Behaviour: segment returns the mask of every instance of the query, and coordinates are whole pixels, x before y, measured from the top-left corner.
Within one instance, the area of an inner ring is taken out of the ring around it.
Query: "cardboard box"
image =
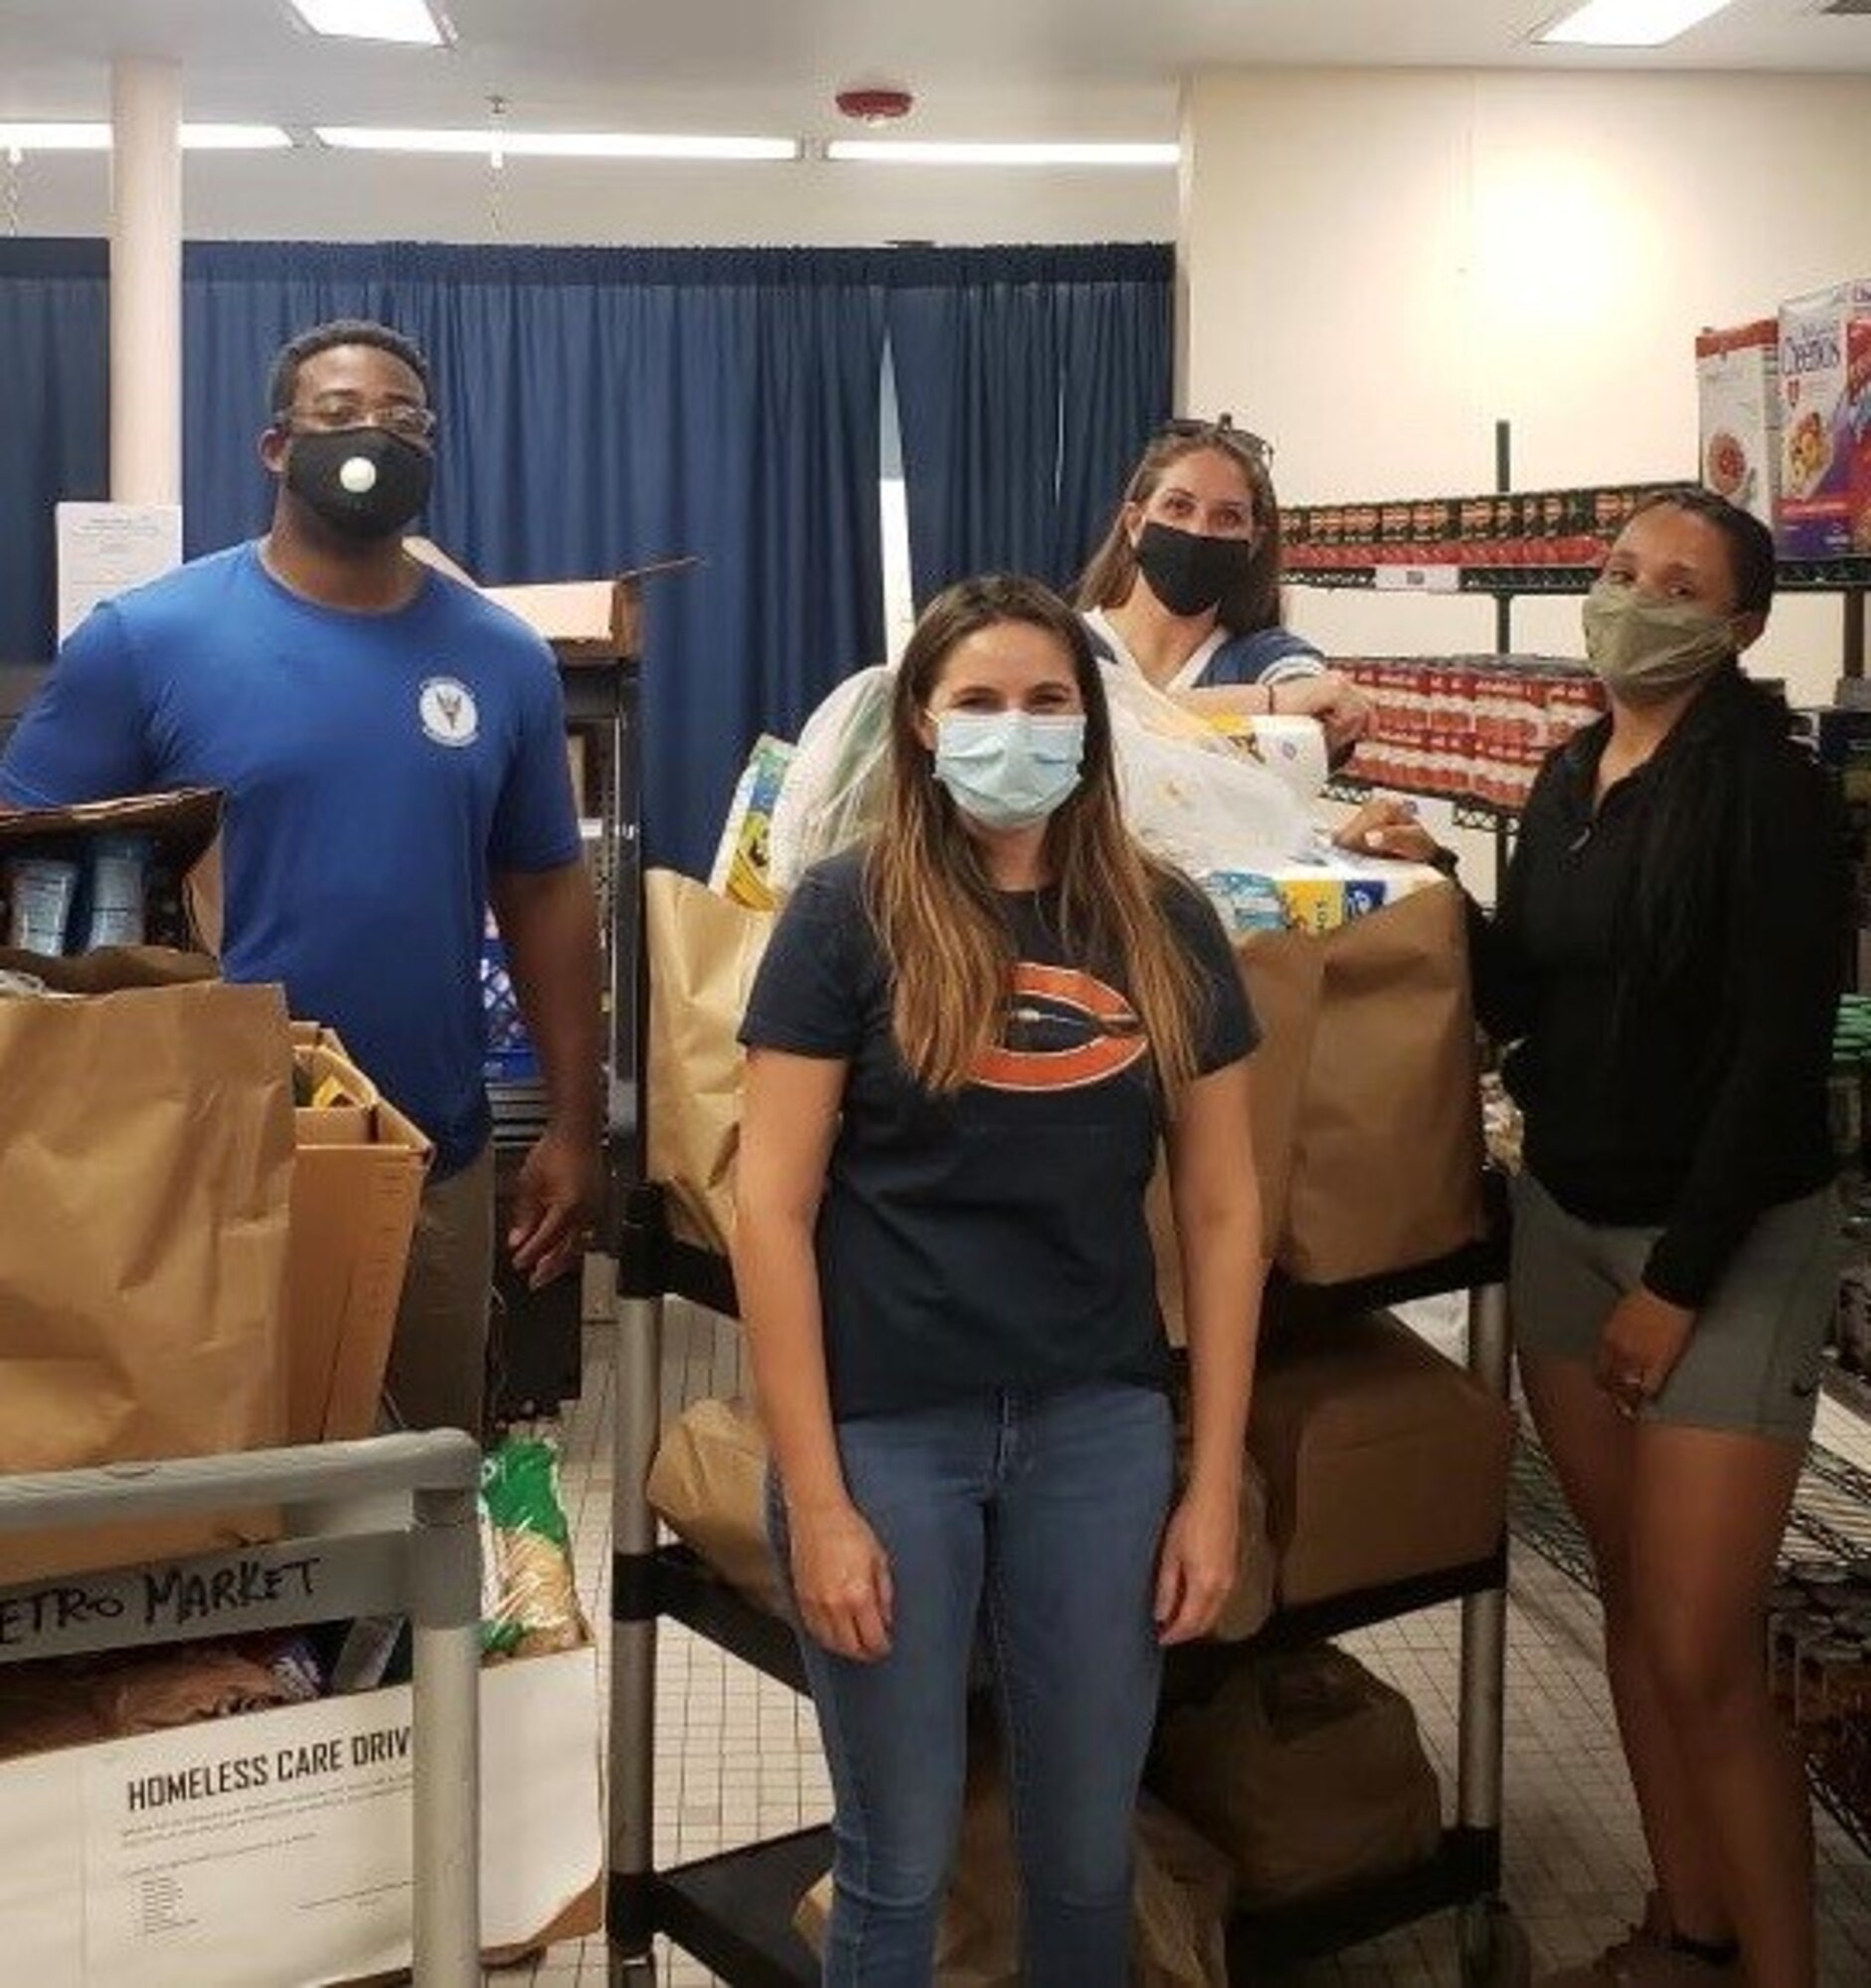
[[[1781,452],[1780,326],[1773,318],[1726,330],[1705,330],[1696,340],[1701,479],[1707,487],[1774,529],[1780,488]]]
[[[338,1045],[336,1036],[314,1024],[295,1024],[294,1061],[315,1086],[335,1077],[350,1101],[337,1107],[295,1109],[296,1142],[287,1290],[288,1442],[354,1439],[375,1433],[380,1399],[414,1231],[432,1148],[423,1133],[385,1098]]]
[[[1777,516],[1777,541],[1783,558],[1818,561],[1871,555],[1871,278],[1845,282],[1784,303],[1780,315],[1780,349],[1782,489]]]
[[[289,1025],[294,1051],[317,1049],[328,1050],[347,1062],[354,1062],[346,1045],[336,1031],[321,1023],[294,1019]]]
[[[411,1962],[411,1693],[406,1686],[47,1753],[0,1765],[0,1923],[7,1927],[7,1979],[43,1988],[287,1988],[380,1978]],[[482,1674],[482,1941],[490,1957],[598,1929],[602,1868],[595,1650],[589,1648],[487,1668]]]
[[[0,812],[0,907],[7,901],[6,866],[10,858],[33,854],[44,846],[69,851],[102,836],[133,833],[147,838],[152,847],[151,873],[169,879],[171,892],[150,895],[173,897],[165,911],[152,905],[153,923],[147,943],[59,957],[9,947],[7,923],[0,919],[0,968],[35,974],[58,991],[80,993],[171,984],[216,976],[212,936],[204,927],[194,882],[218,842],[223,799],[215,789],[183,789],[168,793],[59,808]]]
[[[634,576],[602,580],[571,581],[481,588],[486,597],[507,608],[548,640],[564,661],[610,661],[638,654],[640,643],[640,592]]]
[[[405,547],[415,557],[477,590],[518,616],[551,644],[563,663],[604,663],[637,658],[641,653],[641,584],[646,579],[686,571],[700,562],[693,555],[655,562],[604,579],[484,587],[428,540],[406,538]]]

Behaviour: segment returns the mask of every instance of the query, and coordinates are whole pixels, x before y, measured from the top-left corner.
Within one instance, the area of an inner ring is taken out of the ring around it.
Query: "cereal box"
[[[1780,484],[1780,324],[1775,318],[1732,329],[1704,331],[1696,340],[1701,480],[1713,491],[1773,527]]]
[[[1857,279],[1783,304],[1780,319],[1782,488],[1777,517],[1777,537],[1782,557],[1814,560],[1871,555],[1871,279]]]

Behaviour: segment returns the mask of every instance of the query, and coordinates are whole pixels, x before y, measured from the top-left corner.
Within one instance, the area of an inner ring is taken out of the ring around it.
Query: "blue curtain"
[[[702,562],[690,574],[650,582],[648,654],[643,675],[645,843],[649,859],[705,875],[740,765],[761,730],[792,734],[835,682],[882,652],[881,529],[877,498],[883,295],[847,257],[781,252],[197,244],[187,261],[187,428],[202,440],[185,473],[191,551],[258,530],[270,496],[252,450],[270,356],[297,328],[339,315],[372,315],[409,333],[429,357],[443,429],[427,532],[478,578],[491,582],[600,576],[684,553]]]
[[[699,570],[651,583],[644,689],[646,849],[651,859],[705,873],[740,764],[763,728],[790,733],[838,679],[883,653],[879,408],[884,330],[878,259],[867,252],[558,249],[214,243],[189,245],[184,267],[184,508],[190,556],[262,530],[272,493],[255,454],[272,355],[297,329],[338,315],[371,315],[409,332],[428,353],[444,426],[427,532],[479,579],[492,582],[604,575],[677,554],[697,555]],[[59,245],[95,278],[80,300],[53,290],[12,245],[0,244],[0,308],[47,326],[82,323],[86,335],[56,371],[38,357],[0,371],[58,405],[67,424],[100,414],[104,398],[102,244]],[[27,465],[17,517],[39,519],[55,496],[101,485],[101,447]],[[44,582],[16,585],[10,566],[0,577],[12,612],[4,637],[17,654],[46,654],[50,621]]]
[[[33,661],[49,653],[56,620],[55,503],[63,499],[100,499],[107,495],[107,253],[99,243],[24,239],[0,243],[0,661]]]
[[[925,251],[900,262],[889,298],[888,324],[901,424],[914,585],[920,603],[956,579],[995,568],[1024,571],[1069,588],[1109,521],[1131,463],[1171,409],[1174,256],[1160,244],[1078,248]]]
[[[1042,249],[535,249],[471,246],[189,244],[184,260],[184,492],[186,548],[192,556],[262,530],[271,492],[255,454],[272,355],[297,330],[337,315],[370,315],[401,327],[428,352],[444,428],[427,531],[488,582],[595,576],[683,553],[704,563],[689,575],[652,582],[645,675],[645,834],[651,859],[705,870],[738,768],[760,730],[791,733],[836,680],[883,653],[880,396],[886,336],[894,355],[918,597],[966,573],[1010,566],[1069,583],[1114,504],[1121,475],[1169,400],[1171,253],[1161,246]],[[29,659],[51,650],[53,501],[104,494],[107,251],[102,242],[0,242],[0,655]]]

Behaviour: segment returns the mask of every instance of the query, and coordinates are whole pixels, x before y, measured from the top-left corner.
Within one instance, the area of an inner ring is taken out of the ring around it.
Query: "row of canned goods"
[[[1582,665],[1557,658],[1489,656],[1473,658],[1395,658],[1339,663],[1374,704],[1374,724],[1346,769],[1352,777],[1411,790],[1480,800],[1509,810],[1522,805],[1546,753],[1596,718],[1604,708],[1603,685]]]
[[[1590,567],[1601,563],[1630,514],[1668,485],[1638,484],[1553,491],[1287,507],[1280,512],[1285,565],[1295,571],[1349,569],[1390,564],[1477,567]]]

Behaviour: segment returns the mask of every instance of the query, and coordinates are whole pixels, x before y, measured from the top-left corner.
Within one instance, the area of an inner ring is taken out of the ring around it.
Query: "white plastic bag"
[[[768,833],[768,884],[777,895],[789,892],[811,865],[860,840],[881,823],[888,790],[889,719],[896,672],[888,666],[872,666],[856,673],[837,686],[806,721],[773,806]]]
[[[1304,808],[1280,778],[1128,668],[1101,665],[1110,713],[1120,799],[1129,828],[1156,857],[1197,878],[1214,871],[1264,871],[1283,866],[1310,844],[1310,828]],[[894,669],[878,666],[861,671],[838,686],[808,719],[773,809],[769,834],[769,878],[775,892],[788,892],[810,865],[861,839],[881,824],[887,800]]]
[[[1130,831],[1159,859],[1198,879],[1215,871],[1265,871],[1282,866],[1311,844],[1311,830],[1305,809],[1280,778],[1128,668],[1101,666],[1110,711],[1121,805]]]

